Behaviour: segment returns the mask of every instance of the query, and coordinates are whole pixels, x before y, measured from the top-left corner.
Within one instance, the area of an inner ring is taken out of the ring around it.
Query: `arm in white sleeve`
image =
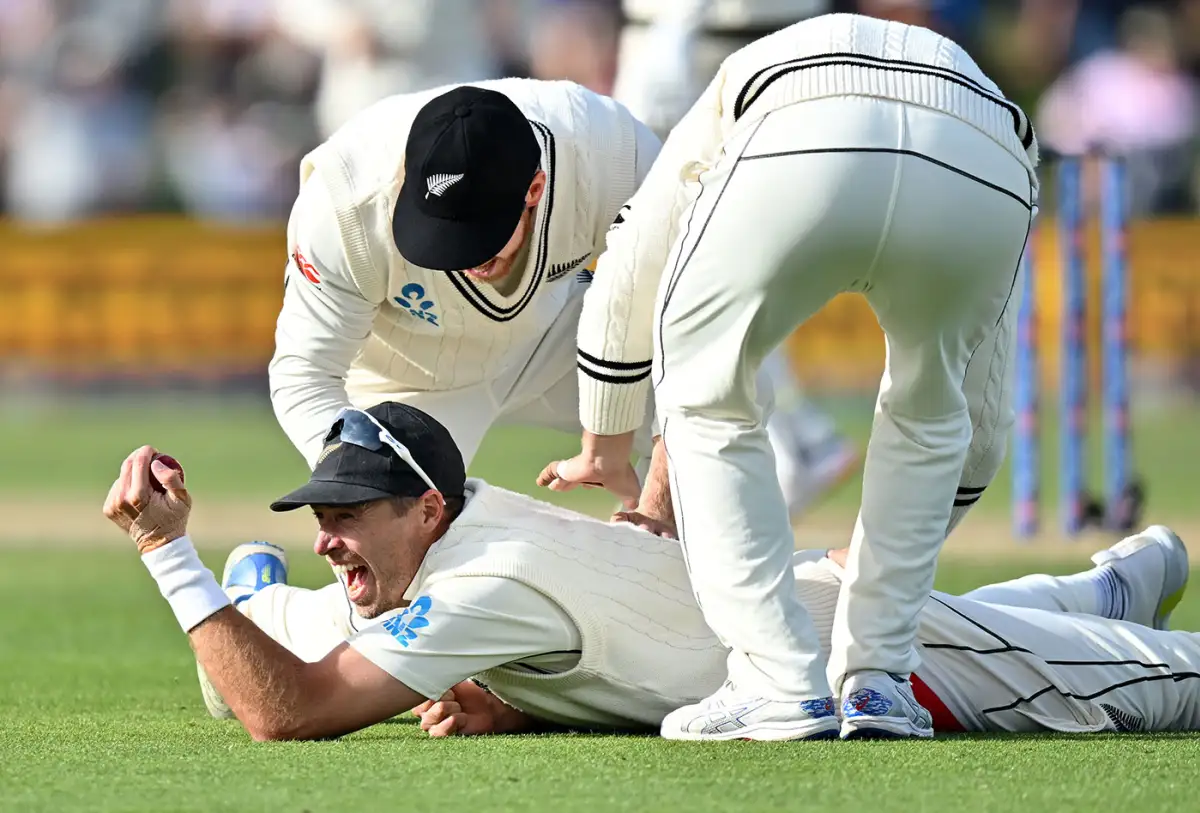
[[[345,386],[346,374],[371,329],[379,304],[366,299],[352,280],[330,198],[316,172],[305,183],[293,209],[288,229],[289,253],[283,306],[277,324],[275,354],[268,368],[273,409],[281,427],[312,468],[315,464],[324,438],[340,408],[349,404]]]
[[[451,577],[435,583],[403,609],[385,614],[348,640],[351,647],[405,685],[434,700],[460,682],[500,665],[531,662],[550,671],[564,671],[576,662],[582,646],[580,634],[571,619],[552,599],[520,582],[492,576]]]
[[[598,260],[592,284],[585,297],[578,333],[578,355],[581,423],[586,430],[597,435],[615,435],[634,430],[642,424],[650,385],[654,306],[658,288],[686,203],[686,185],[695,169],[712,165],[721,149],[721,90],[725,77],[722,69],[695,105],[671,133],[637,193],[621,211],[608,234],[606,251]]]

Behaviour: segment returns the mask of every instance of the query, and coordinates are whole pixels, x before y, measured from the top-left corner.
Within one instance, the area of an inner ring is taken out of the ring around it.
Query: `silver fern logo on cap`
[[[426,200],[431,195],[440,197],[448,189],[458,182],[464,177],[465,173],[457,174],[436,174],[432,175],[427,178],[427,189]]]

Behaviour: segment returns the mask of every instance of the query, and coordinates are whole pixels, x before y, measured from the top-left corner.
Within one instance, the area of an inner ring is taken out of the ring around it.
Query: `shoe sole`
[[[840,739],[845,740],[910,739],[928,739],[934,736],[934,729],[918,729],[906,718],[864,718],[843,721],[840,731]]]
[[[753,741],[825,741],[837,739],[839,732],[839,725],[835,718],[828,723],[824,723],[819,726],[809,725],[799,729],[794,726],[779,727],[757,726],[749,726],[741,730],[716,734],[694,734],[686,732],[673,732],[669,735],[662,733],[662,738],[670,740],[698,742],[703,741],[732,741],[736,740]]]

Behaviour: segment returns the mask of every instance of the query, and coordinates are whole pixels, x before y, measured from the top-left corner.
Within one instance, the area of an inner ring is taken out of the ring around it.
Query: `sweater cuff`
[[[644,424],[646,405],[651,386],[650,375],[652,362],[605,362],[580,351],[578,355],[580,420],[584,429],[596,435],[617,435],[636,430]]]

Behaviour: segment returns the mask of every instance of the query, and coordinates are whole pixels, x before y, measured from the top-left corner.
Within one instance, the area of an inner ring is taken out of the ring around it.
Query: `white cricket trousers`
[[[730,648],[729,673],[735,684],[775,699],[827,696],[847,672],[873,668],[906,675],[919,663],[914,645],[918,615],[932,588],[936,558],[948,530],[964,472],[971,472],[960,510],[975,500],[999,467],[1012,409],[1007,405],[1009,341],[997,337],[1016,311],[1016,276],[1034,208],[1031,180],[1022,163],[981,131],[940,112],[883,99],[839,97],[781,107],[726,145],[716,166],[698,176],[658,294],[655,330],[654,396],[670,461],[675,513],[694,589],[711,627]],[[846,585],[841,594],[827,679],[813,629],[791,587],[793,537],[754,389],[755,374],[767,354],[833,297],[846,291],[865,295],[886,336],[886,362],[866,456],[861,512],[853,535]]]
[[[1181,631],[1157,631],[1140,625],[1087,615],[991,604],[934,592],[921,616],[920,633],[925,661],[916,672],[967,731],[1035,732],[1047,730],[1071,733],[1106,731],[1186,731],[1200,729],[1200,634]]]

